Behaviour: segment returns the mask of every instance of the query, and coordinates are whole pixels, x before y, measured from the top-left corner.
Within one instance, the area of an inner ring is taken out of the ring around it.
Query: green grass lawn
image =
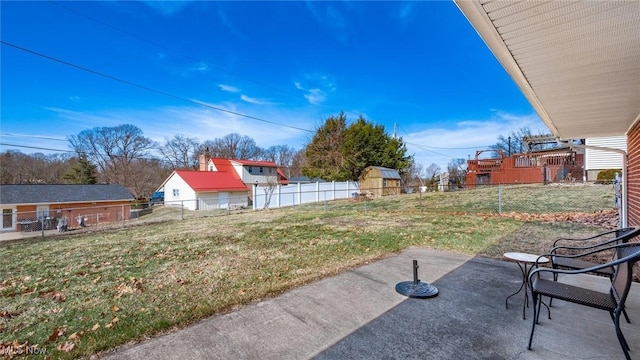
[[[402,195],[375,199],[364,204],[353,200],[335,201],[325,206],[307,205],[294,208],[210,216],[202,212],[182,220],[171,220],[173,208],[155,212],[155,222],[68,236],[57,236],[43,241],[0,246],[0,345],[7,349],[28,348],[42,357],[55,358],[73,358],[84,357],[176,327],[183,327],[210,315],[231,311],[239,306],[273,296],[300,285],[347,270],[399,251],[408,246],[419,246],[499,258],[506,251],[542,252],[549,247],[552,238],[561,234],[593,234],[604,229],[570,223],[552,222],[528,222],[492,215],[485,196],[486,189],[454,192]]]

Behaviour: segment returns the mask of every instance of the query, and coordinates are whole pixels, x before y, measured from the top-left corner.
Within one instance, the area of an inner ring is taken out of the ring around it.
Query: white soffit
[[[633,123],[640,118],[640,0],[610,1],[535,1],[455,0],[457,5],[523,92],[544,122],[554,135],[564,139],[624,135]]]

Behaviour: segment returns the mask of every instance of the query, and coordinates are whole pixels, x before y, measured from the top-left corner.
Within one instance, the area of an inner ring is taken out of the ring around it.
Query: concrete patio
[[[403,252],[339,275],[321,280],[259,303],[247,306],[231,313],[211,317],[192,326],[99,355],[107,359],[310,359],[531,359],[623,359],[624,355],[616,337],[613,324],[607,312],[554,300],[550,321],[544,308],[537,327],[531,352],[526,347],[531,325],[532,308],[527,308],[527,320],[522,319],[523,293],[510,298],[509,308],[505,310],[505,298],[519,288],[521,275],[516,263],[410,247]],[[622,323],[622,329],[631,348],[631,357],[640,358],[640,285],[634,283],[626,308],[633,324]],[[397,282],[413,280],[412,261],[418,259],[420,279],[439,288],[439,296],[429,299],[412,299],[395,292]],[[606,278],[582,275],[576,280],[580,285],[606,290],[610,281]]]

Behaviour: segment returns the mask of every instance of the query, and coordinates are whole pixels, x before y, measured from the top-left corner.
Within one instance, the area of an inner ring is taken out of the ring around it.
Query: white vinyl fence
[[[358,182],[316,182],[316,183],[267,186],[253,185],[253,209],[275,208],[291,206],[308,203],[321,202],[339,199],[345,199],[355,197],[360,191]]]

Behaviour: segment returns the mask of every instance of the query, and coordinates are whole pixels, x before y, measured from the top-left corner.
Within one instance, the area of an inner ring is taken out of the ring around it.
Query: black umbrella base
[[[438,295],[438,290],[435,286],[419,281],[417,283],[413,281],[405,281],[397,284],[395,288],[397,292],[403,295],[413,298],[429,298],[434,297]]]

